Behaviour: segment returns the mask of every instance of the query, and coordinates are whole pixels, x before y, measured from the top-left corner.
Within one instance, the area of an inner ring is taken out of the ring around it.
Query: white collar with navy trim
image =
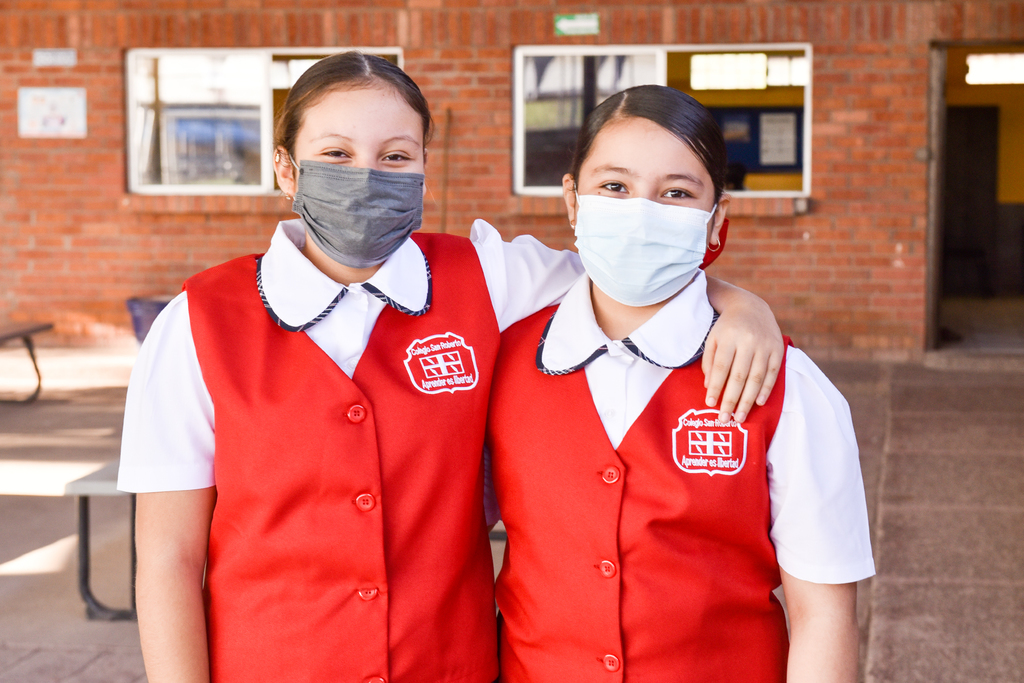
[[[292,326],[302,326],[316,318],[334,301],[345,287],[320,271],[301,252],[306,240],[305,226],[301,218],[279,222],[261,263],[262,285],[268,304],[282,321]],[[370,285],[388,297],[392,303],[414,312],[421,311],[426,306],[430,288],[426,262],[422,252],[413,240],[407,239],[365,283],[353,283],[349,289],[361,288],[363,284]]]
[[[716,315],[707,298],[706,279],[703,271],[699,271],[692,282],[628,337],[648,362],[667,368],[682,367],[699,353]],[[564,374],[584,367],[601,347],[613,346],[628,351],[628,344],[610,340],[596,323],[590,292],[591,280],[584,273],[571,288],[551,319],[538,360],[544,371],[553,374]]]

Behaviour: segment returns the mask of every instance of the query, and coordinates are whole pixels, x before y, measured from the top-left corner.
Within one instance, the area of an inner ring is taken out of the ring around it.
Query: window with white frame
[[[707,107],[722,128],[729,157],[728,187],[731,194],[755,196],[805,196],[810,195],[811,46],[803,43],[740,45],[524,46],[515,50],[514,117],[514,187],[516,194],[548,196],[561,195],[561,179],[569,167],[576,137],[586,115],[609,96],[624,89],[641,84],[663,84],[688,93]]]
[[[275,188],[272,160],[272,134],[274,114],[282,107],[289,90],[301,74],[317,60],[340,50],[336,48],[308,49],[137,49],[128,51],[126,59],[129,191],[148,194],[270,194]],[[397,48],[350,48],[378,55],[401,66],[401,51]]]

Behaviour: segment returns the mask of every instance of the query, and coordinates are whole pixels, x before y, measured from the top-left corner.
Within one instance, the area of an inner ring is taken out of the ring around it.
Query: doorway
[[[934,348],[1024,354],[1024,45],[960,45],[943,48],[945,67],[933,107],[939,108],[932,145],[941,145],[936,156],[937,169],[932,178],[932,191],[938,190],[931,212],[935,244],[931,252],[933,276],[930,286],[933,302],[929,347]],[[992,66],[1006,66],[1001,72]]]

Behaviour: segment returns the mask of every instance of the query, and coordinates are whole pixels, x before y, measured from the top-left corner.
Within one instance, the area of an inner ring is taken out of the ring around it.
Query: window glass
[[[808,55],[802,50],[761,50],[712,52],[702,47],[699,51],[669,50],[667,57],[667,84],[691,95],[707,107],[723,130],[728,156],[727,188],[732,192],[803,192],[805,183],[805,105],[810,77]]]
[[[129,188],[136,192],[164,194],[256,194],[271,192],[275,186],[271,162],[273,117],[297,78],[315,62],[334,51],[219,50],[129,50],[127,65],[129,96]],[[381,55],[397,63],[399,54],[387,52]]]
[[[541,55],[525,57],[523,64],[523,131],[525,151],[524,185],[530,187],[561,186],[561,178],[568,171],[576,136],[587,114],[611,95],[629,87],[657,82],[655,55],[605,54],[601,55]]]
[[[175,55],[171,54],[135,60],[132,83],[135,87],[136,107],[133,117],[139,124],[136,128],[138,155],[137,178],[140,184],[171,185],[203,184],[261,186],[260,152],[262,143],[260,122],[264,80],[262,55],[229,54],[211,55],[193,54]]]
[[[729,155],[729,185],[734,194],[789,196],[809,194],[811,52],[809,44],[777,45],[625,46],[579,47],[528,46],[516,49],[514,166],[515,192],[522,194],[555,196],[561,193],[561,179],[569,166],[575,139],[586,115],[608,96],[632,86],[651,83],[665,85],[684,91],[706,106],[721,126]]]

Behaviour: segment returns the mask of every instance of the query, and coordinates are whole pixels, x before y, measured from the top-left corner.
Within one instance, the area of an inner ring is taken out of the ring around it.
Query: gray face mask
[[[338,263],[354,268],[366,268],[382,263],[403,244],[412,232],[422,225],[424,175],[416,173],[396,173],[303,160],[298,171],[297,188],[292,208],[305,222],[308,235],[321,250]]]

